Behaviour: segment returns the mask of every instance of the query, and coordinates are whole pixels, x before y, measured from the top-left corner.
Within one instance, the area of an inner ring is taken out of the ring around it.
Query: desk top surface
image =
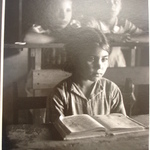
[[[58,135],[57,131],[50,125],[45,124],[43,125],[11,125],[7,126],[6,131],[7,138],[6,139],[5,144],[7,145],[8,149],[16,149],[20,150],[25,149],[31,149],[35,150],[39,149],[46,150],[50,149],[57,150],[98,150],[96,149],[103,150],[148,150],[148,146],[149,140],[148,141],[149,134],[149,130],[147,129],[146,131],[140,132],[121,135],[119,135],[104,137],[89,138],[80,140],[66,141],[62,141],[58,139],[55,139],[55,136]],[[139,121],[147,126],[148,126],[149,115],[142,115],[133,118]]]

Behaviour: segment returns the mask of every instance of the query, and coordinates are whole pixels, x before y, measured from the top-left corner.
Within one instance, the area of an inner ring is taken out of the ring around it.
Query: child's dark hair
[[[68,53],[72,52],[70,53],[75,53],[80,51],[82,47],[84,47],[88,45],[96,43],[97,44],[103,49],[109,52],[109,47],[107,39],[103,33],[96,29],[92,28],[84,27],[85,28],[80,28],[76,33],[76,35],[73,35],[71,38],[70,42],[66,44],[65,48]],[[84,50],[83,48],[82,50]]]
[[[65,68],[66,71],[72,72],[73,66],[72,61],[74,56],[75,57],[77,56],[75,55],[80,55],[80,53],[82,53],[86,51],[86,48],[84,48],[93,44],[95,44],[102,48],[102,49],[107,51],[109,53],[110,51],[108,42],[104,34],[98,30],[92,28],[88,28],[88,27],[86,28],[81,28],[75,33],[77,34],[72,36],[70,42],[65,45],[65,47],[67,54],[67,60]]]

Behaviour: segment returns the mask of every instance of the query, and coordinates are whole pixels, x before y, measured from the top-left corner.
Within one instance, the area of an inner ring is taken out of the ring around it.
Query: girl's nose
[[[97,68],[101,69],[102,67],[102,60],[100,59],[98,59],[96,64]]]

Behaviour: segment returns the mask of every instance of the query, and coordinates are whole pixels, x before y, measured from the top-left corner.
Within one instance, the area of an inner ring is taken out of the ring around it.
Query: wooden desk
[[[7,126],[6,130],[6,134],[8,138],[6,142],[5,142],[8,147],[9,144],[9,149],[13,149],[18,150],[28,149],[37,150],[37,149],[44,150],[148,150],[148,142],[149,144],[148,138],[149,134],[148,129],[145,131],[137,133],[135,133],[120,135],[105,137],[89,138],[81,140],[67,141],[61,141],[58,137],[56,141],[56,137],[57,133],[56,130],[50,125],[45,125],[47,124],[43,125],[11,125]],[[148,125],[148,120],[149,116],[147,115],[141,115],[143,116],[133,117],[138,120],[140,118],[141,122],[145,124],[146,125]]]

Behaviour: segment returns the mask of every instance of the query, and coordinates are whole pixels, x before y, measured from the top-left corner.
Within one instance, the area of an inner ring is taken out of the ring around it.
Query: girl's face
[[[77,74],[82,78],[86,80],[95,81],[103,76],[107,69],[108,65],[108,59],[109,53],[105,50],[98,46],[96,46],[91,47],[87,47],[86,53],[82,53],[78,58],[75,63],[76,63],[75,67],[76,73]]]
[[[113,18],[118,16],[121,10],[121,0],[103,0],[102,9],[101,7],[101,12],[100,16],[102,19],[105,18],[105,20]]]
[[[118,16],[120,12],[121,8],[121,0],[106,0],[108,8],[110,11],[110,15],[114,16]]]
[[[58,29],[62,29],[66,27],[70,22],[72,17],[72,2],[68,0],[57,0],[57,3],[55,3],[55,2],[51,4],[49,9],[50,11],[50,23],[54,28]]]

